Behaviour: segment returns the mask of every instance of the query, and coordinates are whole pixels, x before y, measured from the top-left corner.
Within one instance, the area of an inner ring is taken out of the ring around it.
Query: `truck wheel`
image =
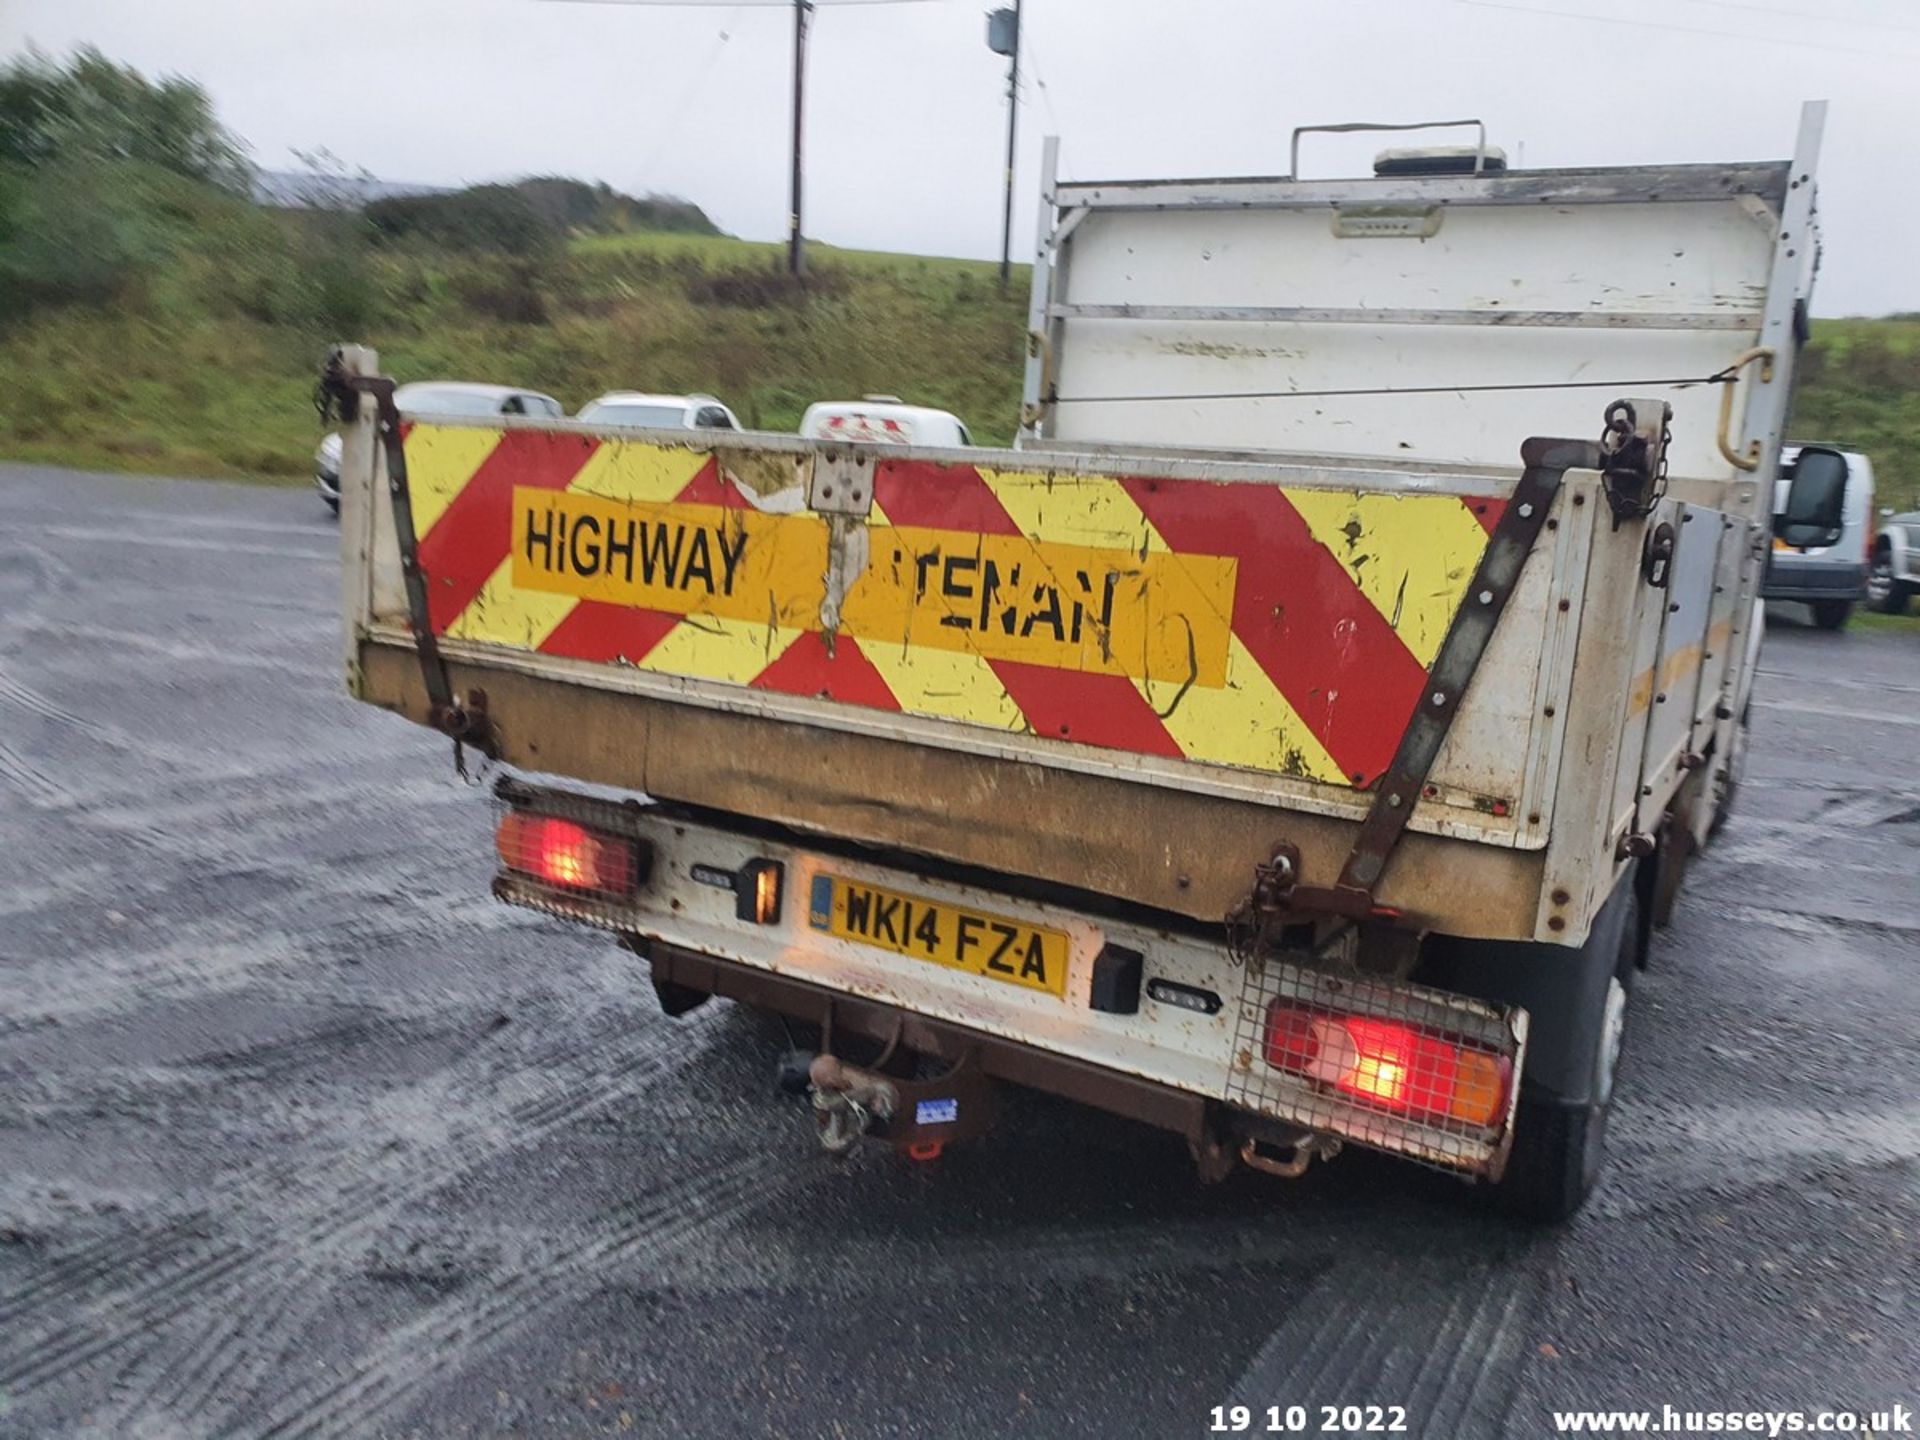
[[[1816,625],[1823,630],[1836,631],[1845,626],[1851,615],[1854,603],[1850,601],[1824,600],[1810,603]]]
[[[1530,1027],[1512,1146],[1502,1180],[1483,1196],[1501,1209],[1537,1221],[1557,1221],[1574,1214],[1591,1191],[1599,1174],[1629,991],[1638,968],[1641,932],[1640,876],[1630,867],[1593,919],[1588,939],[1579,949],[1537,942],[1483,941],[1430,934],[1415,978],[1444,990],[1529,1011]]]
[[[1604,1162],[1606,1130],[1623,1041],[1626,1012],[1636,965],[1640,900],[1630,885],[1623,900],[1624,917],[1612,941],[1616,950],[1613,970],[1597,1001],[1579,1023],[1594,1032],[1593,1067],[1585,1100],[1573,1101],[1523,1089],[1517,1112],[1514,1142],[1505,1173],[1495,1191],[1496,1203],[1505,1211],[1530,1221],[1555,1223],[1575,1215],[1595,1187]]]

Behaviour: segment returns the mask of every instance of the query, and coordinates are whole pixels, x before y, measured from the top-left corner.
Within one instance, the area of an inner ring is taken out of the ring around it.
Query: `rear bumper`
[[[1789,560],[1773,559],[1768,565],[1761,596],[1766,600],[1789,601],[1831,600],[1858,601],[1864,597],[1868,568],[1864,562],[1809,560],[1796,556]]]
[[[700,954],[662,941],[635,938],[630,947],[649,961],[655,983],[722,998],[817,1025],[834,1038],[850,1034],[881,1045],[897,1038],[904,1049],[953,1063],[970,1054],[985,1076],[1054,1095],[1181,1134],[1196,1144],[1205,1138],[1210,1102],[1200,1095],[840,991],[769,972],[741,962]]]
[[[549,817],[637,848],[637,876],[628,893],[567,891],[535,878],[529,851],[493,882],[501,900],[608,929],[649,961],[670,1010],[713,993],[820,1023],[831,1031],[889,1040],[948,1059],[967,1054],[984,1075],[1056,1094],[1194,1137],[1212,1127],[1268,1136],[1301,1133],[1335,1137],[1485,1177],[1500,1174],[1512,1136],[1514,1085],[1503,1113],[1476,1123],[1382,1107],[1349,1091],[1274,1068],[1267,1060],[1269,1010],[1280,1003],[1301,1014],[1371,1016],[1446,1037],[1522,1073],[1528,1025],[1527,1013],[1433,990],[1269,956],[1261,963],[1236,963],[1220,933],[1196,934],[1093,908],[1091,899],[1038,894],[1017,879],[955,874],[823,840],[806,842],[755,823],[667,806],[620,802],[502,781],[499,796],[523,817]],[[905,905],[900,935],[954,930],[958,914],[972,914],[973,935],[1044,931],[1056,940],[1041,968],[1045,990],[988,975],[987,966],[918,957],[910,947],[853,938],[834,907],[834,886],[874,894],[872,937]],[[779,874],[768,914],[755,919],[753,873]],[[1103,959],[1110,983],[1096,988]]]

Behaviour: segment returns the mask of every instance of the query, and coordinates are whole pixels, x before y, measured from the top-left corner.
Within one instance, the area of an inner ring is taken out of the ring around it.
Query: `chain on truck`
[[[1041,1089],[1179,1133],[1208,1179],[1242,1164],[1289,1177],[1355,1143],[1456,1172],[1535,1216],[1570,1214],[1596,1181],[1629,991],[1689,867],[1732,805],[1763,618],[1757,600],[1776,464],[1818,247],[1813,171],[1825,106],[1807,105],[1790,162],[1518,171],[1487,146],[1387,151],[1365,178],[1309,179],[1299,156],[1283,179],[1066,181],[1048,142],[1017,446],[952,450],[400,413],[370,351],[344,346],[328,363],[321,400],[344,421],[345,647],[351,690],[501,762],[498,897],[615,933],[673,1016],[720,996],[785,1017],[813,1040],[803,1080],[830,1151],[870,1136],[924,1154],[984,1130],[1005,1085]]]

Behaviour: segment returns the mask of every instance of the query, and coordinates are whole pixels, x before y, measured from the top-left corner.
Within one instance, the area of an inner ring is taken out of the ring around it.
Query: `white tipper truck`
[[[1571,1213],[1597,1177],[1629,989],[1688,866],[1727,813],[1739,774],[1780,443],[1817,253],[1814,167],[1825,107],[1808,105],[1790,161],[1514,171],[1489,147],[1391,152],[1366,177],[1325,179],[1280,179],[1066,181],[1048,145],[1017,446],[950,450],[722,432],[599,430],[584,422],[399,414],[370,351],[337,350],[322,384],[347,424],[342,471],[346,672],[353,692],[500,762],[499,897],[614,933],[673,1015],[718,996],[784,1015],[814,1039],[805,1082],[830,1149],[867,1135],[923,1151],[980,1133],[1001,1085],[1031,1086],[1178,1131],[1209,1178],[1243,1163],[1284,1175],[1359,1143],[1459,1173],[1534,1216]],[[1803,455],[1802,520],[1827,504]]]

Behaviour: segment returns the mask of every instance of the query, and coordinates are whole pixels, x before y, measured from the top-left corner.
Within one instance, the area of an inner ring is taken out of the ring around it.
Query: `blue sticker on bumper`
[[[957,1121],[958,1109],[957,1099],[949,1099],[920,1100],[917,1105],[915,1119],[917,1125],[928,1125],[950,1123]]]

